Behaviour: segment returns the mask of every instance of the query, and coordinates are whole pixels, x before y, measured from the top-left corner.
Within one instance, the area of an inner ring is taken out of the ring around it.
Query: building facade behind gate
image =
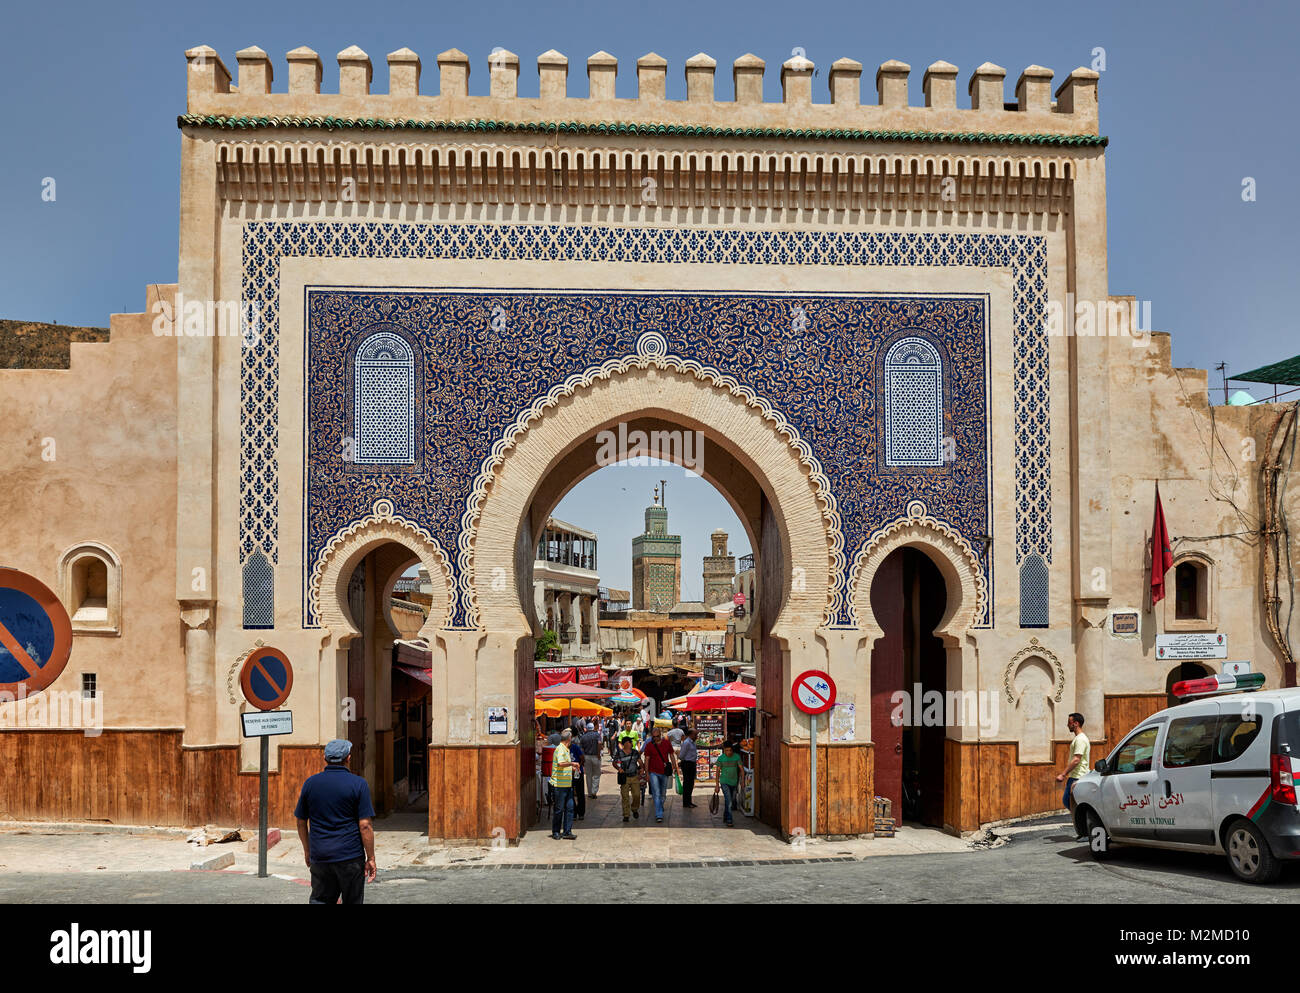
[[[1219,666],[1161,657],[1157,634],[1207,634],[1279,685],[1295,683],[1288,572],[1300,559],[1281,539],[1287,510],[1300,520],[1289,456],[1295,405],[1210,408],[1205,372],[1172,367],[1169,337],[1136,324],[1134,300],[1109,295],[1104,157],[1095,72],[1026,68],[1007,95],[1004,69],[985,63],[968,76],[969,107],[957,108],[958,68],[936,61],[909,98],[909,66],[886,61],[864,91],[861,64],[844,58],[828,67],[830,102],[813,102],[814,64],[797,55],[780,66],[780,102],[764,102],[762,59],[741,56],[724,82],[706,54],[686,61],[686,100],[666,100],[667,62],[651,53],[635,63],[635,98],[616,97],[617,59],[598,52],[578,83],[557,51],[538,56],[539,98],[518,97],[519,58],[497,51],[487,65],[489,96],[469,96],[470,59],[454,48],[437,56],[436,84],[408,48],[388,55],[388,93],[372,92],[372,61],[355,46],[339,53],[340,93],[321,93],[322,60],[305,47],[287,53],[287,87],[271,85],[280,68],[257,47],[238,52],[238,80],[209,47],[187,51],[178,284],[148,288],[144,314],[114,315],[108,340],[72,343],[68,369],[5,369],[0,386],[26,449],[7,465],[13,485],[0,495],[10,563],[59,590],[75,619],[72,662],[53,690],[93,677],[103,701],[103,735],[28,721],[35,699],[0,705],[0,751],[17,771],[0,788],[5,815],[160,823],[251,822],[257,752],[239,738],[238,663],[260,641],[294,659],[294,734],[273,748],[273,815],[284,821],[325,740],[350,736],[382,807],[394,764],[388,600],[397,577],[418,562],[431,578],[428,783],[430,836],[449,839],[519,838],[534,819],[533,637],[540,632],[531,573],[546,522],[565,491],[596,468],[601,432],[702,438],[698,469],[735,507],[755,554],[746,626],[758,667],[758,816],[789,834],[807,826],[810,722],[789,703],[792,677],[819,668],[835,678],[841,710],[819,726],[819,829],[832,835],[870,833],[877,793],[952,831],[1055,807],[1072,710],[1105,746],[1165,701],[1170,678]],[[1147,545],[1157,482],[1175,540],[1169,599],[1150,605]]]

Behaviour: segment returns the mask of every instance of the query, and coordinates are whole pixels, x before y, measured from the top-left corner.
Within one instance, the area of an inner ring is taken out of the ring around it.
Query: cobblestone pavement
[[[857,859],[876,856],[971,851],[972,843],[935,829],[904,826],[893,839],[806,840],[792,844],[758,821],[737,813],[735,828],[724,827],[721,814],[710,815],[706,792],[697,793],[697,808],[687,810],[675,794],[666,799],[664,821],[656,824],[648,797],[640,818],[623,823],[618,797],[606,791],[588,803],[586,818],[574,823],[575,842],[551,839],[549,809],[542,807],[543,818],[517,845],[452,847],[429,844],[425,813],[400,813],[376,821],[376,857],[381,869],[475,865],[566,864],[647,864],[803,860],[811,858]],[[68,872],[140,872],[189,869],[195,861],[230,852],[235,856],[234,870],[256,869],[257,857],[243,842],[199,846],[185,842],[186,830],[126,830],[93,825],[46,825],[0,826],[0,874]],[[297,878],[307,875],[295,826],[287,826],[268,857],[268,871]]]
[[[1107,864],[1096,863],[1063,823],[1032,826],[1016,833],[1001,847],[807,864],[690,864],[653,868],[563,864],[533,867],[473,864],[443,867],[409,866],[381,870],[379,881],[366,888],[368,904],[445,903],[526,903],[546,906],[569,901],[578,890],[598,901],[623,904],[657,901],[698,904],[765,903],[888,903],[911,904],[1027,902],[1051,904],[1292,904],[1300,902],[1300,866],[1291,866],[1277,885],[1253,886],[1236,881],[1223,858],[1141,849],[1117,849]],[[89,871],[0,873],[0,903],[42,903],[307,903],[306,887],[290,878],[259,879],[244,872]],[[1205,911],[1213,920],[1223,912]],[[1136,909],[1134,922],[1145,918]]]

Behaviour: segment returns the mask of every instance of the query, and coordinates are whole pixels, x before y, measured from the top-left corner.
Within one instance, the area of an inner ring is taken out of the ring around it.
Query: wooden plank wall
[[[255,828],[258,822],[259,777],[257,772],[240,772],[239,767],[239,749],[233,745],[218,748],[192,749],[183,751],[185,795],[184,824],[210,823]],[[325,765],[321,746],[293,746],[279,746],[279,772],[268,776],[269,824],[283,828],[296,828],[294,811],[303,784],[308,777],[322,770]]]
[[[21,772],[0,777],[0,817],[24,820],[86,820],[122,824],[187,826],[211,823],[234,827],[257,826],[258,773],[240,773],[237,746],[182,751],[180,730],[136,731],[106,731],[92,738],[79,731],[27,730],[0,732],[0,761],[4,768]],[[293,810],[304,779],[324,766],[319,746],[280,746],[280,772],[269,775],[270,823],[282,827],[294,825]]]
[[[1164,693],[1116,696],[1106,696],[1105,701],[1104,740],[1106,744],[1106,751],[1118,744],[1123,737],[1138,724],[1153,714],[1168,707],[1167,698]],[[1099,754],[1096,739],[1093,739],[1092,761],[1104,757],[1104,752]],[[1085,723],[1085,731],[1089,731],[1091,740],[1097,729]]]
[[[90,738],[78,731],[14,730],[0,732],[0,767],[10,771],[0,779],[0,817],[19,820],[89,820],[123,824],[256,826],[259,776],[240,771],[237,746],[182,750],[180,730],[108,731]],[[534,821],[533,756],[531,745],[429,749],[430,836],[490,840],[493,827],[501,827],[514,840]],[[1068,743],[1053,744],[1054,764],[1021,765],[1015,743],[965,744],[945,741],[945,823],[960,831],[976,830],[982,823],[1060,809],[1061,789],[1054,776],[1065,766]],[[857,834],[872,831],[873,755],[870,745],[819,747],[819,830],[833,834]],[[793,825],[808,828],[808,748],[779,743],[773,738],[762,741],[760,812],[788,834]],[[304,780],[324,767],[320,746],[278,746],[280,771],[269,776],[270,823],[293,828],[293,811]],[[1163,693],[1106,697],[1103,738],[1093,738],[1092,761],[1102,758],[1129,730],[1167,704]]]
[[[945,823],[961,831],[976,831],[981,824],[1038,813],[1064,811],[1061,801],[1064,784],[1056,782],[1055,777],[1067,765],[1069,742],[1053,742],[1053,763],[1020,764],[1016,743],[963,744],[949,739],[945,744]],[[1097,727],[1085,725],[1085,731],[1092,730],[1090,764],[1103,757],[1138,723],[1167,705],[1164,694],[1106,696],[1103,725],[1105,737],[1095,737]]]
[[[854,835],[870,832],[872,820],[873,771],[871,745],[818,745],[818,798],[817,829],[819,834]],[[781,777],[782,795],[785,801],[782,807],[781,830],[788,837],[796,826],[807,832],[811,824],[809,747],[782,743]]]
[[[429,833],[431,837],[455,840],[490,842],[495,828],[504,829],[507,839],[519,838],[521,828],[520,803],[522,792],[519,778],[524,762],[519,753],[519,745],[507,746],[431,746],[429,750]]]
[[[0,733],[0,766],[7,771],[0,779],[0,816],[13,819],[90,820],[117,823],[177,825],[183,824],[181,730],[122,732],[106,731],[92,738],[77,730],[16,730]]]

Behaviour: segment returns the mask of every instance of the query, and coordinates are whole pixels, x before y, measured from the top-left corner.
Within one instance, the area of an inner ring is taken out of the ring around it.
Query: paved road
[[[1141,849],[1116,849],[1109,863],[1095,863],[1064,825],[1053,825],[1016,835],[1003,847],[964,853],[871,858],[864,861],[790,866],[735,866],[712,868],[609,869],[567,868],[527,869],[403,869],[381,874],[379,883],[367,888],[368,903],[561,903],[580,885],[588,897],[621,904],[647,899],[703,903],[955,903],[1044,902],[1205,904],[1210,903],[1300,903],[1300,864],[1289,869],[1277,885],[1253,886],[1236,882],[1223,858]],[[306,903],[308,890],[298,882],[228,873],[154,872],[0,874],[0,903]]]

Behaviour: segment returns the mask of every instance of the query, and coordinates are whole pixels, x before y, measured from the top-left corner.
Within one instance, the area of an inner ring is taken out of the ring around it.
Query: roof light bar
[[[1261,688],[1265,681],[1264,673],[1244,673],[1237,675],[1222,674],[1191,680],[1180,681],[1174,684],[1171,691],[1175,697],[1187,697],[1229,692],[1237,692],[1255,690]]]

